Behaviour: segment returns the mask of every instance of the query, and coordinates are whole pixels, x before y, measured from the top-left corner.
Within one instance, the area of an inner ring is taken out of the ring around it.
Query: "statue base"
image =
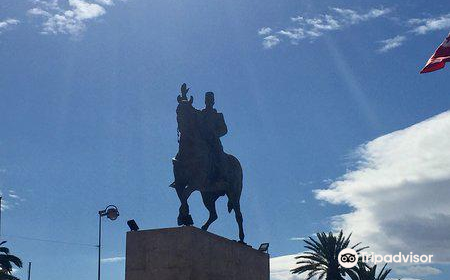
[[[193,227],[183,227],[128,232],[126,239],[126,280],[269,280],[269,255],[245,245]]]

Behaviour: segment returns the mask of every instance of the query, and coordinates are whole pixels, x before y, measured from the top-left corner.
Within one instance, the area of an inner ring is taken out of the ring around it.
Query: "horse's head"
[[[184,96],[178,96],[177,101],[178,99],[178,105],[176,110],[177,116],[178,128],[181,133],[187,132],[188,131],[192,131],[192,129],[194,129],[196,114],[196,109],[192,106],[193,102],[193,98],[191,95],[189,100]]]

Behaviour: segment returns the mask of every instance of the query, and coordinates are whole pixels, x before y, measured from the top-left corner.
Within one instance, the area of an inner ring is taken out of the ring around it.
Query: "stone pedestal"
[[[199,229],[194,227],[179,227],[173,228],[128,232],[126,240],[126,280],[269,280],[269,255],[247,246]]]

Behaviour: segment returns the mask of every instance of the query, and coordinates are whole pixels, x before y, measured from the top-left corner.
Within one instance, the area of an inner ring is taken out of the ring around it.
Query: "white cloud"
[[[344,204],[353,208],[352,212],[334,217],[333,228],[353,232],[352,239],[370,246],[372,251],[382,254],[395,254],[399,252],[434,255],[433,262],[450,262],[450,236],[448,232],[450,225],[450,205],[448,201],[450,194],[450,111],[441,114],[405,129],[382,136],[361,146],[357,153],[360,159],[355,170],[349,171],[338,180],[332,183],[328,189],[316,191],[316,198],[335,204]]]
[[[287,256],[283,256],[272,258],[270,260],[270,279],[273,280],[303,280],[304,278],[303,276],[295,275],[289,271],[297,266],[296,264],[297,260],[294,258],[298,255],[285,255]]]
[[[399,35],[395,37],[383,40],[378,43],[382,43],[382,47],[377,50],[380,52],[386,52],[395,48],[397,48],[401,46],[405,42],[406,38],[405,36],[401,36]]]
[[[0,34],[4,31],[9,29],[13,26],[19,25],[20,21],[16,19],[9,18],[2,21],[0,21]]]
[[[363,21],[366,21],[380,17],[389,13],[393,10],[389,9],[372,9],[367,12],[368,13],[358,14],[356,11],[349,9],[333,8],[334,11],[342,16],[343,20],[346,21],[351,24],[356,24]]]
[[[443,272],[442,271],[436,268],[429,266],[401,266],[403,267],[398,267],[394,268],[394,272],[398,275],[402,277],[406,276],[419,277],[435,275],[441,274]]]
[[[112,263],[123,262],[125,259],[125,257],[112,257],[110,258],[105,258],[101,259],[101,262],[104,263]]]
[[[89,2],[85,0],[67,0],[68,5],[66,9],[61,8],[60,3],[56,0],[52,1],[34,0],[36,7],[28,10],[28,14],[34,16],[39,16],[44,18],[42,25],[42,34],[69,34],[75,36],[80,35],[86,28],[86,23],[102,16],[107,12],[104,6],[110,6],[114,4],[114,0],[96,0],[97,3]]]
[[[59,7],[59,1],[57,0],[32,0],[31,2],[35,5],[41,7],[45,9],[54,10],[61,10]]]
[[[50,13],[40,8],[33,8],[29,10],[26,12],[30,15],[37,16],[45,16],[50,17],[51,15]]]
[[[272,29],[268,27],[264,27],[258,30],[258,32],[259,35],[267,35],[271,33],[272,31]]]
[[[330,15],[325,15],[315,18],[308,19],[304,19],[305,23],[311,26],[313,31],[328,30],[336,30],[341,28],[342,27],[341,23],[332,16]]]
[[[96,2],[100,4],[109,6],[114,5],[114,4],[113,0],[96,0]]]
[[[297,17],[291,17],[291,21],[296,22],[300,22],[304,20],[304,17],[300,16],[295,16]]]
[[[427,34],[431,32],[442,30],[446,30],[450,29],[450,13],[445,15],[438,16],[427,18],[415,18],[407,20],[407,25],[409,26],[410,30],[403,35],[400,35],[393,38],[380,41],[383,45],[378,51],[381,52],[385,52],[403,45],[404,41],[412,34],[419,36]]]
[[[437,17],[422,19],[413,19],[409,20],[409,25],[410,23],[414,27],[412,31],[414,33],[418,35],[423,35],[433,31],[442,30],[446,30],[450,28],[450,14],[448,14]]]
[[[338,8],[332,8],[330,13],[309,17],[301,16],[291,17],[291,22],[295,25],[280,29],[277,33],[288,38],[292,44],[298,44],[299,41],[305,39],[313,39],[321,36],[328,32],[336,31],[367,21],[383,16],[391,12],[391,9],[371,9],[365,13],[359,13],[355,10]],[[266,47],[264,39],[262,44]]]
[[[289,239],[292,241],[302,241],[306,239],[303,237],[293,237]]]
[[[291,28],[293,29],[283,30],[279,31],[278,33],[287,37],[293,42],[297,42],[301,39],[305,38],[306,37],[305,32],[303,28]]]
[[[20,199],[20,197],[18,195],[11,193],[8,195],[10,198],[16,199]]]
[[[280,39],[276,36],[272,35],[269,35],[263,39],[263,44],[264,48],[269,49],[279,44],[280,43]]]
[[[101,6],[97,4],[93,3],[89,3],[82,0],[69,0],[69,5],[75,8],[71,11],[73,11],[73,16],[77,19],[81,21],[95,18],[101,16],[105,13],[105,9]]]

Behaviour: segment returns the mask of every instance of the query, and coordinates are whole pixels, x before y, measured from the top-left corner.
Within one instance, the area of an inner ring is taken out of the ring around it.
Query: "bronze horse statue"
[[[222,178],[220,179],[210,176],[211,169],[214,159],[211,153],[209,144],[202,136],[202,132],[200,111],[193,107],[193,96],[188,100],[186,96],[187,91],[182,91],[182,95],[177,97],[178,105],[176,110],[179,135],[179,150],[176,156],[173,160],[173,169],[175,180],[171,186],[175,188],[181,203],[179,210],[178,225],[184,225],[188,226],[193,225],[193,221],[189,211],[188,199],[193,191],[200,191],[204,205],[209,210],[209,218],[201,228],[205,231],[218,217],[216,212],[215,203],[218,198],[226,195],[228,198],[228,213],[234,210],[236,219],[239,229],[239,241],[244,243],[243,219],[240,207],[240,199],[242,188],[243,175],[241,166],[237,158],[232,155],[225,153],[225,166]]]

